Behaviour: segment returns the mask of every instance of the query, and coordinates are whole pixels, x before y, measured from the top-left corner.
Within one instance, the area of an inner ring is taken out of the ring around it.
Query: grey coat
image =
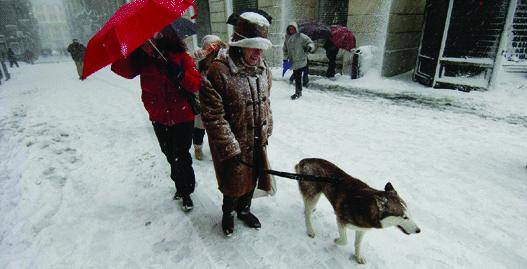
[[[292,23],[287,26],[293,26],[297,29],[297,33],[291,35],[287,35],[284,43],[283,50],[284,60],[288,60],[292,61],[292,69],[295,70],[305,67],[307,64],[308,57],[307,56],[308,52],[313,52],[315,49],[315,45],[313,41],[306,35],[302,33],[298,32],[298,28],[296,23]]]

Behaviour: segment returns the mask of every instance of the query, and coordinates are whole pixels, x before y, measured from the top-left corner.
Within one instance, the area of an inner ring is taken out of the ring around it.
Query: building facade
[[[27,50],[33,51],[35,53],[39,51],[40,47],[40,43],[38,33],[38,26],[32,11],[32,6],[30,0],[0,0],[0,52],[5,52],[8,48],[12,48],[16,54],[21,54]]]
[[[67,21],[65,9],[62,0],[33,0],[33,11],[34,15],[37,20],[39,28],[39,34],[41,42],[41,46],[44,52],[48,52],[52,50],[59,51],[63,51],[71,41],[71,37]]]
[[[82,43],[86,44],[89,40],[107,21],[116,10],[122,5],[128,1],[125,0],[63,0],[65,8],[69,30],[72,38],[78,38]]]
[[[357,41],[357,46],[371,45],[377,48],[379,65],[383,75],[390,76],[409,71],[414,68],[422,29],[425,0],[284,0],[201,0],[197,2],[206,2],[209,7],[210,25],[211,32],[226,40],[232,33],[232,27],[225,24],[229,15],[245,8],[259,8],[270,14],[273,18],[270,34],[270,39],[274,45],[273,49],[266,52],[266,59],[275,66],[281,65],[282,55],[281,48],[284,41],[284,35],[287,24],[292,21],[299,23],[310,21],[319,21],[329,25],[336,24],[346,26],[355,34]]]

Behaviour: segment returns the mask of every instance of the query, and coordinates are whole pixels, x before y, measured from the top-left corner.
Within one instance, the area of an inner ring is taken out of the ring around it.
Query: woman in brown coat
[[[250,12],[240,15],[231,41],[228,55],[221,56],[212,63],[201,88],[200,95],[202,110],[202,119],[209,137],[209,143],[219,187],[224,196],[222,209],[223,213],[222,226],[225,235],[230,236],[234,229],[234,214],[248,226],[257,229],[261,227],[259,220],[250,211],[251,201],[255,188],[268,192],[272,192],[271,183],[271,177],[261,171],[269,168],[266,151],[266,146],[272,131],[272,118],[269,99],[271,84],[271,72],[263,60],[263,50],[273,46],[267,38],[269,23],[263,16]]]

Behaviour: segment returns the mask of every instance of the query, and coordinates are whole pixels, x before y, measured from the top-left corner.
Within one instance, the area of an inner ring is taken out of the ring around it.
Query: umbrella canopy
[[[193,4],[194,0],[135,0],[120,7],[102,28],[102,29],[93,36],[89,42],[85,54],[82,79],[84,79],[93,73],[123,57],[127,56],[157,32],[168,25],[175,20],[181,17],[184,12]]]
[[[180,18],[178,19],[172,23],[170,25],[176,34],[180,39],[184,39],[197,33],[198,29],[198,25],[185,18]]]
[[[226,23],[228,24],[235,25],[240,15],[246,12],[253,12],[261,15],[266,18],[269,22],[269,24],[272,24],[272,18],[269,14],[262,10],[253,8],[245,8],[247,9],[243,9],[236,13],[231,14],[228,19]]]
[[[313,40],[323,39],[327,39],[331,36],[331,31],[330,27],[322,23],[318,22],[308,22],[299,25],[299,31],[304,34],[311,38]]]
[[[347,28],[343,26],[334,25],[330,27],[331,31],[331,35],[330,39],[335,45],[338,48],[350,51],[356,47],[356,40],[354,34]]]

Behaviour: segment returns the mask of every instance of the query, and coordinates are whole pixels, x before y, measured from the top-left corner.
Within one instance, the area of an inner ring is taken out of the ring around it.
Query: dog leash
[[[281,177],[295,180],[300,181],[323,182],[330,183],[335,183],[341,181],[341,178],[329,177],[315,176],[313,175],[301,174],[286,172],[268,169],[261,171],[264,173]],[[254,165],[252,165],[242,160],[239,160],[242,164],[247,166],[254,169]]]

